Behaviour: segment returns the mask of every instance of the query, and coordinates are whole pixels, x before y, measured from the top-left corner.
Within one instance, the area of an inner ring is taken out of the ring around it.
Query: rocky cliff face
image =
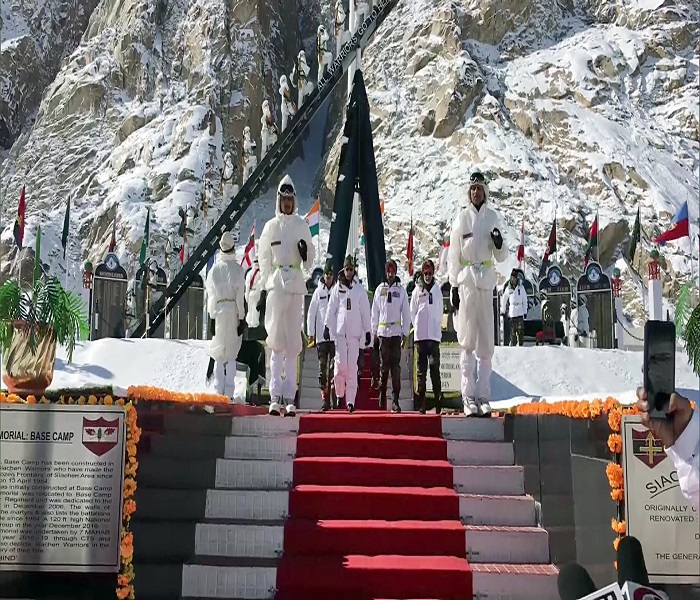
[[[413,214],[419,255],[437,257],[439,235],[465,197],[470,171],[480,169],[489,176],[492,202],[503,218],[514,259],[502,268],[505,275],[513,265],[521,224],[525,223],[528,271],[537,273],[553,218],[558,220],[560,259],[565,271],[579,276],[590,225],[597,210],[600,214],[600,260],[607,269],[625,254],[638,204],[646,237],[662,231],[682,202],[689,201],[692,219],[697,221],[698,173],[698,5],[678,0],[635,2],[537,0],[529,3],[488,0],[421,0],[400,4],[387,21],[381,36],[364,55],[363,64],[372,110],[380,188],[386,202],[387,231],[395,257],[405,255],[408,215]],[[689,276],[688,243],[667,246],[665,266],[675,280]],[[326,197],[333,197],[339,147],[336,139],[326,167]],[[643,251],[651,250],[649,240],[642,240]]]
[[[70,254],[76,261],[101,259],[108,243],[113,219],[117,218],[118,251],[124,258],[137,253],[145,221],[146,205],[152,208],[151,234],[154,254],[161,254],[167,237],[178,224],[177,208],[198,205],[207,177],[217,183],[211,194],[220,202],[217,177],[225,151],[231,151],[236,164],[240,162],[242,129],[249,124],[255,138],[259,139],[262,100],[267,99],[276,107],[280,74],[289,73],[300,44],[297,8],[295,0],[250,0],[233,4],[224,0],[102,0],[98,3],[83,0],[75,11],[85,15],[80,44],[63,62],[59,73],[39,92],[44,94],[35,120],[14,143],[3,167],[2,178],[8,198],[17,198],[22,185],[26,184],[29,236],[38,222],[57,246],[66,200],[71,198],[73,213]],[[12,222],[13,200],[4,204],[4,223]],[[7,229],[2,241],[4,255],[13,250]],[[80,29],[81,22],[74,18],[70,27]],[[15,96],[23,92],[21,86],[14,86]],[[38,33],[28,39],[44,39]]]

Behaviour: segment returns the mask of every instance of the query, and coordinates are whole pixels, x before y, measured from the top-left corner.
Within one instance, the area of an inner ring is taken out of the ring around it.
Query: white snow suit
[[[371,325],[369,300],[365,289],[357,280],[349,285],[345,278],[341,275],[332,291],[326,315],[325,325],[329,329],[331,340],[335,341],[336,347],[334,377],[336,395],[340,398],[344,397],[347,407],[354,406],[358,383],[358,360],[360,348],[366,347],[366,336],[370,331]]]
[[[336,42],[336,56],[339,56],[345,37],[345,30],[346,14],[343,5],[343,0],[337,0],[335,8],[334,30]]]
[[[246,320],[249,328],[255,328],[260,326],[260,314],[257,306],[263,289],[259,266],[255,265],[246,273],[245,288],[245,297],[247,304],[247,311]]]
[[[315,338],[317,342],[323,342],[323,332],[331,293],[334,286],[327,288],[322,278],[312,296],[307,315],[307,335]]]
[[[281,126],[280,133],[285,131],[287,126],[289,117],[293,117],[296,113],[296,107],[291,98],[291,93],[288,81],[286,75],[282,75],[280,78],[280,86],[279,90],[281,101]]]
[[[296,60],[294,72],[298,92],[297,103],[298,110],[302,108],[305,97],[309,95],[313,91],[314,87],[313,83],[307,80],[310,70],[306,60],[305,53],[302,49],[298,55]]]
[[[209,347],[209,354],[215,360],[214,383],[217,393],[233,396],[236,371],[236,359],[241,348],[242,338],[237,332],[239,321],[245,317],[244,302],[244,271],[237,262],[235,252],[228,253],[218,252],[216,261],[206,277],[207,307],[209,316],[215,320],[215,333]]]
[[[528,311],[528,300],[525,288],[519,281],[515,288],[511,288],[509,284],[505,290],[502,297],[502,311],[505,316],[506,306],[508,310],[508,316],[512,319],[526,316]]]
[[[410,302],[410,313],[413,326],[415,342],[430,340],[440,342],[442,337],[443,297],[440,288],[436,283],[427,291],[424,286],[417,285],[412,294]]]
[[[263,113],[261,119],[261,139],[262,137],[261,160],[264,158],[269,149],[277,142],[277,127],[275,123],[267,101],[267,100],[263,102]]]
[[[234,180],[235,170],[230,152],[227,152],[224,161],[224,165],[221,171],[221,181],[224,203],[228,204],[228,202],[238,193],[238,185],[235,184]],[[210,217],[209,213],[207,216]]]
[[[362,24],[369,14],[370,9],[369,2],[361,0],[353,0],[355,3],[355,22],[353,31],[356,31],[359,27]]]
[[[319,25],[317,32],[317,59],[318,67],[317,80],[319,84],[325,73],[332,63],[333,58],[332,53],[328,51],[329,36],[325,29],[322,25]]]
[[[496,228],[501,229],[498,215],[488,204],[488,196],[479,210],[467,199],[468,205],[460,211],[452,224],[448,257],[449,280],[452,287],[458,288],[460,301],[455,327],[459,343],[462,349],[460,362],[462,378],[462,400],[469,398],[490,399],[490,382],[494,349],[494,326],[493,291],[498,280],[493,261],[503,262],[507,258],[508,250],[504,242],[500,250],[495,249],[490,233]],[[476,381],[474,375],[475,360],[474,353],[478,359],[478,377]]]
[[[288,215],[280,211],[279,193],[276,205],[276,215],[265,224],[259,240],[259,261],[261,282],[267,293],[265,324],[268,345],[272,351],[270,362],[271,378],[269,389],[272,399],[281,398],[293,402],[297,387],[297,360],[302,348],[303,305],[306,286],[298,246],[299,240],[305,240],[307,248],[307,259],[303,265],[308,270],[314,262],[315,250],[308,224],[297,212],[296,197],[292,214]],[[287,180],[292,180],[286,175],[279,186]]]
[[[250,130],[247,126],[244,130],[243,151],[242,161],[244,166],[243,183],[247,180],[257,166],[257,157],[255,153],[258,146],[251,136]]]

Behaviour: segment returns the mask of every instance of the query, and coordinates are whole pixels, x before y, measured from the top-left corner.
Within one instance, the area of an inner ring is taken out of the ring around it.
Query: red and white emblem
[[[119,418],[109,421],[101,417],[97,419],[89,419],[83,416],[82,442],[85,447],[91,452],[97,456],[102,456],[118,445],[119,438]]]

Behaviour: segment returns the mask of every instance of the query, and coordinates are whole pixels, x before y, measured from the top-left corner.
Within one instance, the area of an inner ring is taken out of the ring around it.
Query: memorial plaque
[[[123,407],[5,404],[0,406],[0,570],[23,571],[40,571],[117,572],[119,568],[123,494],[125,429]]]

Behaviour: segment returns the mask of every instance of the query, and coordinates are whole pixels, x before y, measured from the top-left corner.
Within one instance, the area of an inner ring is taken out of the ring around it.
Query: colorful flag
[[[448,261],[447,261],[450,244],[450,228],[448,228],[443,235],[443,244],[440,250],[438,265],[436,270],[441,273],[446,273],[448,266]]]
[[[150,206],[147,210],[147,216],[144,231],[140,253],[140,266],[143,267],[147,259],[147,254],[149,245],[150,231]],[[183,247],[184,250],[184,244]]]
[[[61,243],[63,250],[63,258],[65,261],[66,255],[67,243],[69,234],[70,212],[70,198],[68,198],[65,215],[64,216],[63,230],[62,232]]]
[[[308,225],[310,230],[311,236],[318,236],[320,228],[319,222],[320,212],[320,201],[318,197],[317,197],[312,207],[305,217],[305,220]]]
[[[26,209],[25,196],[25,186],[23,186],[20,197],[18,206],[17,215],[14,225],[14,229],[13,231],[15,243],[20,250],[22,250],[25,225],[25,213]]]
[[[206,272],[207,276],[213,266],[215,261],[218,250],[212,254],[207,263]]]
[[[41,229],[38,225],[36,236],[35,249],[34,266],[33,277],[34,285],[39,280],[42,274],[41,259],[40,260],[41,250]]]
[[[250,231],[249,238],[244,250],[244,255],[241,261],[241,266],[248,268],[252,267],[253,263],[255,259],[255,233],[256,225],[254,221]]]
[[[109,250],[107,251],[111,253],[115,251],[116,247],[116,215],[115,213],[115,218],[113,222],[113,225],[111,237],[108,249]]]
[[[521,267],[524,260],[525,245],[524,226],[524,220],[521,226],[521,237],[520,244],[517,251],[517,259]]]
[[[548,240],[547,247],[544,254],[541,265],[539,275],[540,278],[545,277],[547,269],[549,265],[549,260],[551,255],[556,254],[557,250],[556,218],[552,224],[552,226]]]
[[[589,237],[588,242],[585,253],[584,266],[585,270],[587,266],[590,261],[593,248],[598,248],[598,214],[596,211],[596,215],[589,231]]]
[[[408,269],[409,276],[413,277],[414,269],[413,263],[414,261],[414,231],[412,221],[412,215],[408,239],[407,247]]]
[[[654,243],[664,245],[668,242],[676,240],[688,236],[689,238],[689,227],[688,206],[686,200],[673,218],[670,226],[666,232],[654,239]]]

